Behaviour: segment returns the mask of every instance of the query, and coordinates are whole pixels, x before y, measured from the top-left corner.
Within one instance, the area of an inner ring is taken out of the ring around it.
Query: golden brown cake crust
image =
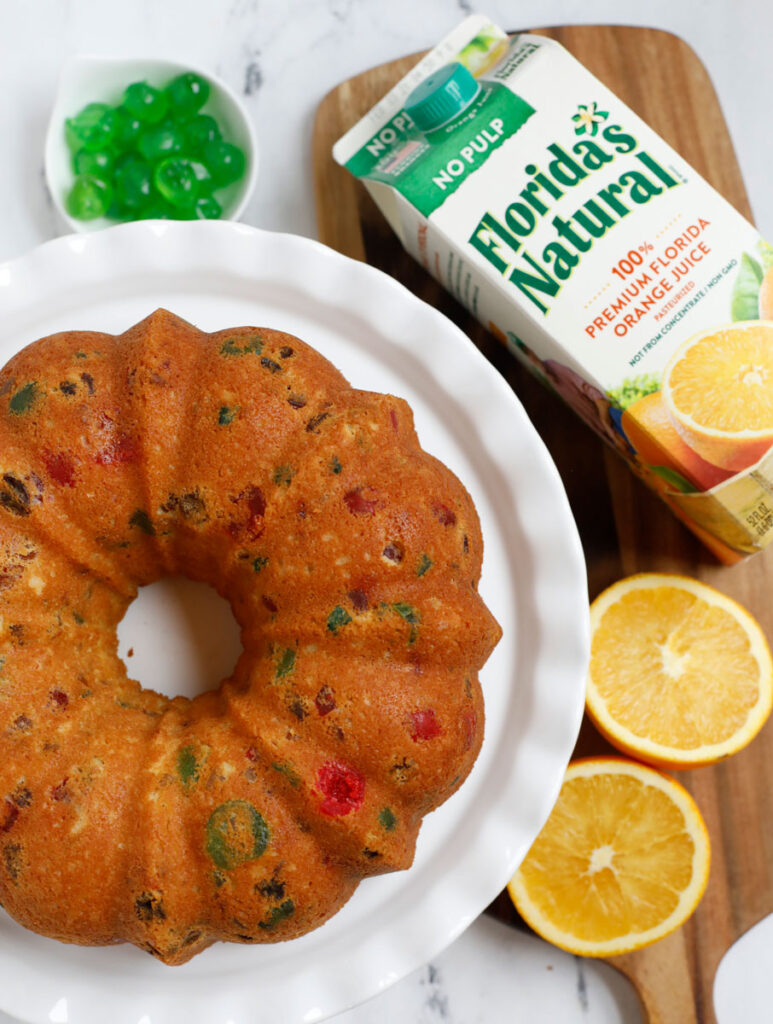
[[[483,706],[477,674],[501,633],[476,592],[483,548],[472,499],[452,473],[419,447],[409,406],[397,398],[354,390],[331,364],[299,339],[270,329],[246,327],[206,334],[162,309],[121,335],[65,331],[21,350],[0,373],[0,902],[20,923],[42,934],[78,944],[133,943],[170,964],[182,963],[216,940],[263,942],[293,938],[321,924],[342,906],[363,876],[410,866],[421,817],[447,799],[469,773],[483,738]],[[229,601],[242,630],[244,651],[230,679],[194,700],[166,698],[129,679],[117,652],[116,627],[140,587],[172,573],[207,582]]]

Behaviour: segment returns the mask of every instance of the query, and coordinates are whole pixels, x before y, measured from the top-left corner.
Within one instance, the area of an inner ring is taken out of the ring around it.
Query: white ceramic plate
[[[319,930],[287,943],[263,946],[215,945],[183,967],[168,968],[133,947],[80,948],[40,938],[0,915],[0,1007],[27,1021],[44,1024],[291,1024],[319,1021],[373,995],[427,961],[457,936],[505,886],[554,804],[581,720],[588,645],[586,578],[577,531],[556,469],[510,388],[461,331],[389,277],[307,239],[223,223],[144,222],[47,243],[18,261],[0,266],[0,365],[26,343],[59,329],[89,329],[119,333],[162,304],[207,331],[242,324],[275,327],[301,336],[342,368],[354,386],[402,395],[412,405],[422,445],[449,465],[468,486],[480,514],[486,546],[481,593],[504,628],[504,636],[481,675],[486,701],[486,737],[476,768],[458,793],[424,821],[412,870],[365,881],[345,908]]]

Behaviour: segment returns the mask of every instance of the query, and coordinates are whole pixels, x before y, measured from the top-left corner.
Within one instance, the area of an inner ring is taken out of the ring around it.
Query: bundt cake
[[[67,942],[95,945],[129,941],[169,964],[181,964],[216,940],[256,943],[294,938],[321,924],[343,905],[363,877],[410,866],[421,818],[452,794],[470,771],[482,741],[483,709],[477,674],[501,633],[476,591],[483,551],[473,500],[450,471],[419,447],[409,407],[398,398],[354,390],[330,363],[302,341],[274,330],[246,327],[206,334],[162,309],[120,336],[91,332],[55,333],[22,349],[0,372],[0,902],[16,920],[37,932]],[[117,652],[117,625],[140,587],[175,573],[208,583],[229,601],[242,631],[243,652],[230,679],[192,700],[162,696],[129,679]]]

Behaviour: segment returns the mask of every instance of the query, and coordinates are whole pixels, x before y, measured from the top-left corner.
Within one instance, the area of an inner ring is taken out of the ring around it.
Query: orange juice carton
[[[773,532],[773,247],[669,146],[554,40],[527,34],[510,38],[483,16],[471,16],[452,32],[334,146],[334,158],[362,181],[409,252],[634,467],[689,527],[723,559],[730,562],[767,546]]]

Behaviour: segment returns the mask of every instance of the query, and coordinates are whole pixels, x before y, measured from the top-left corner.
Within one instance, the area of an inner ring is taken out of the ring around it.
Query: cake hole
[[[239,628],[229,604],[209,585],[180,577],[164,579],[142,588],[128,609],[118,628],[119,656],[123,659],[130,677],[137,680],[145,687],[171,697],[180,696],[191,698],[216,687],[231,674],[242,651]]]

